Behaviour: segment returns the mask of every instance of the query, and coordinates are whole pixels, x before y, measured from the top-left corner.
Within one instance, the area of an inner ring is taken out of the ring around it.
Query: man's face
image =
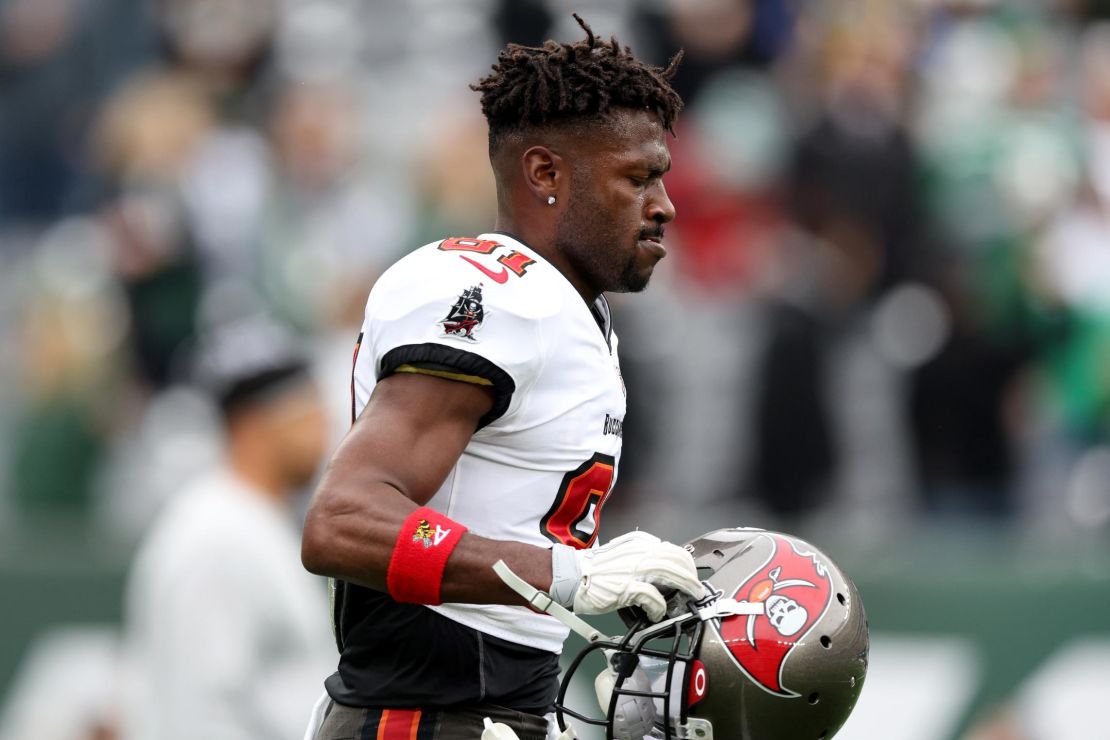
[[[665,138],[666,131],[655,113],[646,111],[622,110],[611,115],[609,122],[598,129],[596,136],[581,136],[565,157],[571,168],[569,203],[556,229],[555,245],[566,257],[582,280],[597,292],[638,292],[645,288],[658,261],[666,254],[663,244],[663,225],[674,219],[675,211],[662,183],[662,176],[670,169],[670,157]]]
[[[277,453],[274,458],[283,469],[283,476],[293,488],[305,485],[312,480],[324,455],[327,436],[326,413],[320,394],[314,384],[307,381],[297,387],[284,390],[280,397],[274,399],[261,410],[266,432]]]

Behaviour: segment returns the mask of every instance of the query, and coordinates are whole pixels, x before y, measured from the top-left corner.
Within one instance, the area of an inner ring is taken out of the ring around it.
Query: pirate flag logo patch
[[[828,608],[832,595],[831,582],[826,565],[813,552],[799,552],[789,540],[773,534],[762,534],[771,541],[770,553],[766,561],[742,583],[731,596],[739,602],[763,603],[763,614],[730,616],[721,620],[718,631],[738,667],[765,691],[783,697],[799,696],[782,683],[785,664],[796,645],[801,644]]]
[[[463,291],[449,310],[445,318],[438,322],[443,328],[445,335],[467,340],[473,342],[479,341],[474,333],[481,325],[485,316],[485,310],[483,305],[481,284]]]

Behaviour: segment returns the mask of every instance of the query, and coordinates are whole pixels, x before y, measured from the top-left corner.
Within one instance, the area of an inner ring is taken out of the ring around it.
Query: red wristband
[[[398,602],[437,605],[442,603],[441,594],[443,575],[448,558],[468,528],[428,507],[421,507],[410,514],[403,524],[395,544],[387,572],[387,584],[390,595]]]

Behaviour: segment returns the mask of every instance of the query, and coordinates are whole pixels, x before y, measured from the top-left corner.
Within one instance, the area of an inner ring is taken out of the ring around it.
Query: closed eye
[[[645,176],[629,176],[630,181],[639,187],[647,187],[662,179],[663,173],[662,171],[652,170]]]

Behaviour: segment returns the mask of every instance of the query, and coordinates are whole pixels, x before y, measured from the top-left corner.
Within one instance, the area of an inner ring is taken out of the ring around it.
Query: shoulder
[[[561,312],[565,296],[558,281],[564,280],[552,266],[525,252],[509,240],[497,240],[495,234],[477,237],[450,237],[425,244],[404,257],[382,274],[370,294],[367,310],[380,319],[402,316],[416,306],[434,303],[446,310],[467,291],[477,288],[487,309],[494,307],[525,319],[541,319]]]

